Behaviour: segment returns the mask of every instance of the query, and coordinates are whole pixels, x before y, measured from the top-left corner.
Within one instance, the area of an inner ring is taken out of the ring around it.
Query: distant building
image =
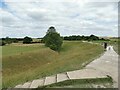
[[[48,28],[50,29],[47,30],[47,33],[55,33],[56,31],[56,29],[52,26]]]

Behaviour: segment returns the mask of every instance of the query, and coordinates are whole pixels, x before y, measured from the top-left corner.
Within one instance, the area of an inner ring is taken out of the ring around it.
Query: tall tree
[[[32,38],[27,36],[25,38],[24,36],[23,43],[24,44],[28,44],[32,43]]]
[[[12,39],[8,37],[7,38],[6,36],[5,41],[7,44],[11,44],[12,43]]]
[[[52,30],[51,32],[49,29],[49,33],[48,31],[44,37],[45,46],[46,46],[55,51],[60,51],[63,41],[61,37],[60,38],[60,34],[55,31],[57,30]],[[51,28],[54,29],[56,28]],[[53,31],[54,31],[54,32],[53,33]]]

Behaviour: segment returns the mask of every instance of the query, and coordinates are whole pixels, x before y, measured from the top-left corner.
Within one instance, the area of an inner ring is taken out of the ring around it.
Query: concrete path
[[[112,46],[110,46],[106,49],[108,50],[99,58],[95,60],[86,66],[84,69],[72,71],[64,73],[62,73],[55,75],[46,77],[41,79],[37,79],[30,82],[27,82],[23,84],[18,85],[14,88],[36,88],[42,86],[44,86],[56,83],[61,82],[68,80],[81,79],[88,79],[103,78],[107,78],[107,75],[111,76],[113,78],[114,82],[114,87],[118,87],[118,54],[114,51]]]
[[[109,46],[108,48],[107,46],[107,50],[104,54],[104,55],[97,59],[92,62],[86,66],[86,68],[92,69],[103,72],[103,73],[112,77],[114,81],[114,87],[116,87],[117,89],[118,85],[118,61],[119,57],[117,53],[113,50],[113,46]]]

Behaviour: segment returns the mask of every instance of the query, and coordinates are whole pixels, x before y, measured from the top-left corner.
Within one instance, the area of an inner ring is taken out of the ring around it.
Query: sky
[[[99,36],[110,36],[108,37],[115,36],[113,37],[118,36],[118,4],[116,0],[110,1],[112,0],[108,1],[105,2],[105,0],[100,2],[90,0],[0,0],[0,25],[0,29],[1,33],[0,34],[1,37],[23,37],[27,36],[34,37],[43,37],[46,33],[48,29],[51,25],[55,27],[57,32],[59,32],[61,36],[78,35],[89,35],[93,34]]]

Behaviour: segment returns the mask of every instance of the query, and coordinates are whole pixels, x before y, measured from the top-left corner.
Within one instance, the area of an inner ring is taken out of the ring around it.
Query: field
[[[35,79],[62,72],[79,69],[83,68],[84,66],[99,56],[104,52],[103,48],[101,45],[79,42],[81,41],[68,41],[64,42],[61,50],[59,53],[49,49],[42,44],[26,45],[17,45],[13,44],[11,45],[5,46],[2,48],[3,52],[2,55],[3,55],[2,59],[3,67],[3,88],[8,87],[12,87],[18,84]]]
[[[29,45],[25,44],[26,45],[20,44],[10,44],[12,45],[4,46],[2,48],[2,56],[8,56],[20,54],[33,51],[43,48],[45,48],[44,45],[34,44],[27,44]]]

